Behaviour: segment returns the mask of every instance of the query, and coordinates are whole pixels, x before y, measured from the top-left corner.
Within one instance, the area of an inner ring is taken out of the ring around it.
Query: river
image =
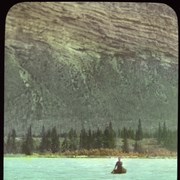
[[[177,159],[170,159],[166,158],[162,159],[138,159],[122,158],[123,165],[127,170],[127,174],[110,174],[118,158],[55,158],[45,158],[23,157],[4,157],[4,180],[112,180],[120,179],[123,180],[177,180]]]

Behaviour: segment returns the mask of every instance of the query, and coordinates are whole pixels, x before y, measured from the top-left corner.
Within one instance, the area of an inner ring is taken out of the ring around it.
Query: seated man
[[[126,169],[122,167],[122,163],[120,157],[118,157],[118,161],[116,163],[113,171],[111,172],[114,173],[126,173]]]
[[[118,160],[115,165],[114,170],[114,171],[118,173],[118,172],[122,172],[122,163],[120,157],[118,157]]]

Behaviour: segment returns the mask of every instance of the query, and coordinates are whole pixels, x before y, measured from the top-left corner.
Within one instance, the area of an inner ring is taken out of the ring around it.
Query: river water
[[[42,158],[20,157],[5,157],[4,160],[4,180],[112,180],[120,179],[123,180],[177,180],[177,159],[131,159],[127,158],[122,159],[123,165],[127,170],[127,174],[110,174],[118,158]]]

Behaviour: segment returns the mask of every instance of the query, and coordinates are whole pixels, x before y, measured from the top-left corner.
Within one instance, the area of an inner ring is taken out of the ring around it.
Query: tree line
[[[72,128],[67,133],[59,134],[58,135],[56,127],[54,127],[51,129],[45,130],[45,127],[43,126],[39,137],[39,141],[37,141],[38,138],[35,138],[32,133],[32,126],[29,127],[26,134],[24,135],[22,139],[18,139],[16,135],[16,131],[14,129],[8,134],[7,139],[4,144],[4,153],[22,153],[30,156],[34,152],[43,154],[44,153],[55,153],[68,151],[72,151],[84,149],[90,150],[91,149],[96,149],[105,148],[112,149],[117,148],[117,139],[122,139],[122,145],[121,147],[122,151],[128,153],[129,151],[129,140],[131,139],[135,141],[134,146],[134,152],[142,152],[141,141],[144,138],[154,138],[157,140],[158,144],[163,146],[170,150],[176,150],[177,146],[177,131],[172,131],[167,128],[165,122],[162,126],[159,122],[159,126],[155,132],[150,134],[151,133],[144,132],[141,124],[141,120],[139,119],[136,131],[131,128],[124,128],[115,132],[110,121],[108,125],[103,131],[99,128],[95,131],[90,130],[92,129],[87,130],[84,128],[82,128],[79,134]]]

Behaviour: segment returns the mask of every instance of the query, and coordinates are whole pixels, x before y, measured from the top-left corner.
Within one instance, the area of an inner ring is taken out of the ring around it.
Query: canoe
[[[120,170],[116,169],[111,172],[113,174],[123,174],[127,172],[127,170],[126,169],[122,167],[122,169]]]

